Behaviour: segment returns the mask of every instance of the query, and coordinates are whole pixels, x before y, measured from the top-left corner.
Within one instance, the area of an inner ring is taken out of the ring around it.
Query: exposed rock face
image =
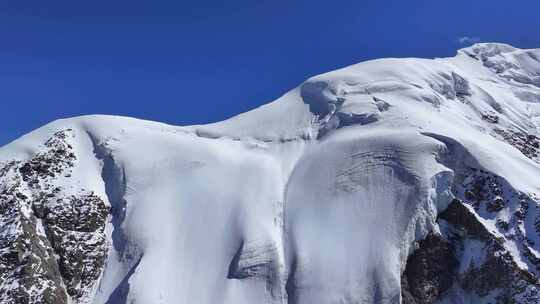
[[[100,276],[102,271],[106,256],[107,242],[104,232],[109,209],[101,199],[93,194],[83,194],[58,200],[45,207],[44,216],[44,222],[47,235],[51,241],[52,246],[59,257],[58,261],[61,273],[69,295],[76,299],[83,297],[87,291],[91,289]]]
[[[419,304],[434,303],[451,287],[454,282],[458,263],[452,244],[446,240],[439,234],[431,233],[423,240],[419,242],[419,248],[408,258],[407,265],[402,277],[402,295],[404,304]]]
[[[36,218],[28,214],[28,200],[24,199],[22,194],[16,190],[17,186],[15,184],[12,188],[4,189],[0,197],[0,217],[1,221],[0,244],[0,303],[67,303],[67,295],[63,287],[59,268],[56,262],[53,249],[40,227]]]
[[[457,273],[456,288],[460,288],[466,292],[474,294],[480,297],[491,297],[495,303],[538,303],[540,296],[538,290],[540,283],[536,275],[520,268],[503,244],[504,240],[490,232],[486,228],[470,210],[458,200],[455,200],[446,211],[440,215],[440,219],[448,224],[445,230],[446,237],[450,240],[461,264]],[[479,249],[482,254],[471,260],[466,254]]]
[[[540,303],[539,259],[533,239],[540,235],[537,226],[539,214],[538,209],[539,203],[534,193],[527,194],[516,190],[503,178],[485,170],[465,165],[473,162],[470,156],[456,145],[448,151],[452,160],[444,163],[453,169],[455,175],[452,190],[455,198],[449,206],[438,215],[439,232],[432,232],[426,238],[418,243],[418,248],[409,256],[402,278],[402,295],[403,303],[463,303],[475,298],[477,303]],[[522,151],[535,150],[534,137],[515,135],[515,132],[508,131],[503,134],[514,134],[512,138],[502,138],[534,161],[536,156]],[[520,257],[511,252],[512,247],[520,251]],[[496,224],[491,227],[487,221]]]
[[[82,189],[75,190],[75,194],[68,195],[64,188],[52,186],[51,180],[60,176],[69,177],[71,169],[76,165],[77,159],[69,142],[73,135],[69,129],[55,133],[44,145],[43,150],[26,162],[13,161],[1,167],[0,218],[0,303],[68,303],[70,298],[73,303],[86,303],[91,301],[92,292],[101,274],[106,256],[108,243],[105,234],[105,228],[110,209],[101,198]]]
[[[456,199],[449,206],[439,217],[439,223],[443,229],[443,234],[431,234],[424,240],[420,241],[418,249],[409,257],[402,278],[402,291],[403,303],[438,303],[444,300],[459,303],[460,295],[466,294],[475,296],[479,299],[491,299],[492,303],[540,303],[540,282],[535,274],[519,267],[507,249],[503,246],[504,240],[496,236],[485,227],[471,209]]]
[[[505,141],[516,148],[526,156],[531,159],[538,161],[538,157],[540,146],[540,141],[538,137],[532,134],[525,134],[527,133],[511,130],[494,129],[495,133],[497,134]]]

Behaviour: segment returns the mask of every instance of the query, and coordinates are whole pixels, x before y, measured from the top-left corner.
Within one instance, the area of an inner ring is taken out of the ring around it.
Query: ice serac
[[[332,304],[463,303],[540,303],[540,137],[540,49],[523,50],[502,44],[487,43],[460,50],[455,57],[436,59],[384,59],[369,61],[313,77],[274,102],[219,123],[180,127],[123,117],[87,116],[55,121],[0,148],[0,303],[136,303]]]

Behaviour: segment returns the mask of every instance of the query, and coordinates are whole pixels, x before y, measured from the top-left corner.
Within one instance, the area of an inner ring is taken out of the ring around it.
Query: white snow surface
[[[12,159],[27,159],[55,131],[72,128],[76,135],[75,151],[79,161],[70,179],[58,183],[77,184],[107,199],[117,212],[110,219],[111,248],[103,275],[93,303],[397,303],[400,298],[400,276],[413,243],[437,228],[436,217],[450,202],[453,171],[440,161],[450,141],[459,144],[473,158],[463,159],[502,177],[514,188],[525,193],[539,193],[540,165],[492,134],[495,126],[538,134],[540,121],[540,49],[522,50],[503,44],[477,44],[458,52],[457,57],[437,59],[384,59],[368,61],[311,78],[276,101],[222,122],[206,125],[180,127],[129,118],[99,115],[57,120],[1,148],[0,162]],[[273,267],[252,268],[249,278],[229,278],[231,264],[240,248],[252,253],[243,263],[264,263]],[[498,116],[497,125],[481,118],[486,114]]]

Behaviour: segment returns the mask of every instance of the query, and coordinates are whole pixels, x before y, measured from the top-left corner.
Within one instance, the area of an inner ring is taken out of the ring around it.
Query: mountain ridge
[[[4,228],[0,231],[1,303],[176,303],[180,302],[213,303],[535,303],[539,301],[540,248],[539,159],[540,49],[521,50],[504,44],[483,43],[459,50],[456,57],[435,59],[377,59],[315,76],[273,102],[219,123],[182,127],[124,117],[93,115],[55,121],[0,148],[0,217]]]

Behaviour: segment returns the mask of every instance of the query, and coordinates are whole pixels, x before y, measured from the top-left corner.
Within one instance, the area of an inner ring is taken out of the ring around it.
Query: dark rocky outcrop
[[[47,235],[55,252],[59,257],[58,261],[61,273],[69,295],[75,298],[84,297],[84,291],[92,286],[101,275],[106,255],[106,240],[104,232],[109,209],[101,199],[92,193],[73,196],[64,199],[59,199],[56,203],[46,207],[44,222]]]
[[[517,131],[512,130],[494,129],[494,131],[500,138],[520,151],[524,155],[529,158],[533,160],[537,160],[539,154],[540,144],[540,140],[537,136],[523,132]]]
[[[451,244],[440,235],[435,233],[430,233],[424,240],[420,241],[418,249],[408,258],[407,265],[402,277],[403,304],[422,304],[433,303],[445,292],[451,287],[455,279],[458,262],[455,256],[454,249]]]
[[[31,186],[37,185],[39,181],[49,177],[54,177],[62,173],[73,166],[76,158],[71,146],[66,140],[73,130],[70,129],[56,132],[50,139],[45,142],[46,151],[38,153],[31,159],[20,167],[19,170],[23,180]]]
[[[61,176],[69,178],[77,160],[69,141],[74,136],[71,129],[56,132],[44,145],[42,149],[26,162],[14,161],[3,165],[0,170],[0,303],[52,303],[56,304],[69,303],[87,303],[89,294],[99,279],[104,265],[108,246],[105,234],[105,228],[109,214],[109,207],[99,196],[83,189],[76,190],[71,194],[59,187],[52,186],[52,179]]]
[[[423,240],[418,243],[418,247],[408,259],[402,278],[402,299],[403,303],[425,304],[434,303],[450,298],[452,302],[460,302],[455,297],[460,294],[474,295],[479,298],[491,297],[495,303],[538,303],[540,299],[540,283],[537,277],[532,273],[519,267],[510,253],[503,245],[504,240],[491,233],[479,220],[472,210],[459,200],[455,199],[444,212],[439,215],[439,222],[442,228],[442,234],[431,233]]]
[[[62,281],[59,268],[54,256],[54,252],[48,239],[38,232],[39,228],[36,218],[25,214],[24,209],[21,205],[28,202],[14,198],[13,189],[4,190],[0,195],[0,202],[1,208],[0,215],[2,231],[0,238],[0,303],[45,303],[58,304],[67,303],[67,295],[62,286]]]

